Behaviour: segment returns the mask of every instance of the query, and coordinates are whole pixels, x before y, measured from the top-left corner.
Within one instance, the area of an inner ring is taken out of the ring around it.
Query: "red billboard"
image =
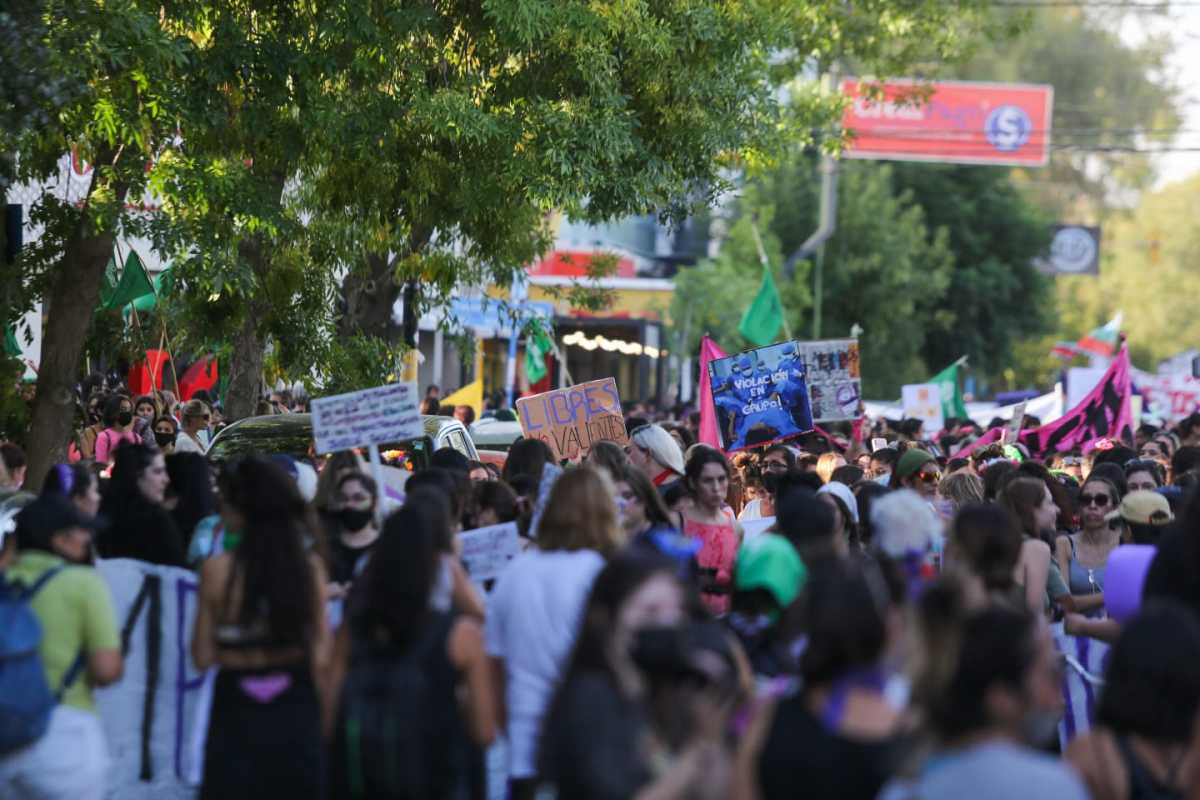
[[[842,83],[842,93],[850,99],[843,116],[843,126],[854,135],[843,156],[847,158],[1038,167],[1048,163],[1051,135],[1053,86],[1041,85],[948,81],[922,85],[907,80],[882,83],[882,98],[873,100],[855,78]]]

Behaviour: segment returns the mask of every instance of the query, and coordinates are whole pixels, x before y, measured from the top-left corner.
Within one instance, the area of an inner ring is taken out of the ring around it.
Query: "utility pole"
[[[813,292],[814,296],[813,339],[819,339],[821,335],[825,244],[834,233],[837,225],[838,163],[832,156],[824,154],[820,163],[821,183],[818,227],[808,239],[786,261],[784,267],[784,277],[790,279],[794,276],[795,266],[800,260],[815,256]],[[836,67],[822,77],[822,87],[824,94],[836,90],[838,75]]]

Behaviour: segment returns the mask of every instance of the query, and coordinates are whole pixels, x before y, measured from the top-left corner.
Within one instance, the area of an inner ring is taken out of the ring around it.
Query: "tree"
[[[948,236],[947,244],[954,256],[954,269],[940,309],[953,315],[951,334],[927,337],[921,353],[926,364],[933,372],[967,354],[973,370],[988,376],[998,376],[1012,364],[1014,343],[1025,337],[1037,335],[1049,329],[1053,298],[1050,282],[1036,271],[1032,263],[1048,246],[1050,218],[1023,195],[1008,171],[992,167],[898,164],[893,167],[894,184],[898,191],[911,193],[913,201],[922,208],[930,230],[944,229]]]
[[[60,83],[71,91],[32,94],[21,114],[26,123],[4,138],[4,146],[16,155],[13,180],[47,187],[31,210],[31,221],[44,228],[40,239],[22,253],[15,270],[5,272],[3,323],[8,325],[40,299],[44,301],[45,329],[30,431],[26,439],[31,487],[36,489],[51,462],[64,460],[73,418],[75,385],[85,334],[99,299],[101,281],[119,229],[136,223],[125,199],[141,197],[147,182],[146,164],[174,133],[172,77],[187,61],[188,42],[176,31],[160,24],[161,6],[136,0],[119,0],[113,3],[71,2],[21,4],[24,21],[43,20],[27,29],[41,38],[25,45],[44,59],[33,65],[36,82]],[[69,197],[58,182],[62,159],[68,153],[93,166],[82,195]]]
[[[729,353],[756,347],[740,335],[738,328],[743,314],[758,292],[762,275],[762,269],[751,226],[757,225],[769,263],[777,275],[783,260],[779,240],[769,231],[774,209],[759,204],[752,188],[740,199],[740,212],[716,258],[703,260],[695,266],[683,269],[676,275],[670,313],[675,335],[671,346],[676,353],[698,353],[702,335],[709,335]],[[807,307],[811,298],[804,283],[798,281],[780,288],[785,310],[795,312]]]

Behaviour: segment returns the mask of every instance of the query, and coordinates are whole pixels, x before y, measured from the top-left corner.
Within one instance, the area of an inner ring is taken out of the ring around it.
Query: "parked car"
[[[515,441],[522,438],[523,434],[520,423],[516,421],[504,421],[491,418],[482,418],[473,423],[470,428],[470,435],[477,447],[485,450],[507,452]]]
[[[217,462],[254,453],[265,455],[284,454],[299,459],[313,460],[315,456],[310,413],[256,416],[240,420],[222,430],[214,439],[208,451],[208,459]],[[478,460],[478,452],[467,430],[458,420],[448,417],[422,415],[424,434],[421,438],[380,445],[381,458],[386,465],[414,471],[428,467],[431,452],[444,447],[450,447],[464,454],[468,459]]]

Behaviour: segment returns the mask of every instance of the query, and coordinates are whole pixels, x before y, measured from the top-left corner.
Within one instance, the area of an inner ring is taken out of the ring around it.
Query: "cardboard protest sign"
[[[943,429],[944,423],[942,400],[940,386],[935,383],[904,385],[902,389],[902,405],[904,417],[923,420],[925,433],[935,433]]]
[[[417,386],[412,383],[398,383],[355,392],[316,399],[312,403],[312,424],[316,452],[322,454],[366,446],[400,442],[422,436],[423,430],[418,403]]]
[[[200,715],[199,703],[206,674],[195,671],[189,654],[196,611],[197,582],[195,573],[181,568],[159,566],[132,559],[99,560],[96,567],[112,595],[118,628],[123,632],[124,674],[119,682],[94,692],[113,764],[108,777],[109,797],[154,799],[195,797],[189,780],[199,771],[192,736]]]
[[[516,407],[523,433],[528,438],[540,439],[550,446],[557,460],[575,460],[585,455],[594,443],[600,441],[612,441],[624,446],[628,441],[615,378],[606,378],[516,400]]]
[[[797,342],[784,342],[710,362],[709,367],[712,392],[723,449],[730,452],[793,438],[814,429],[804,361]]]
[[[796,342],[806,370],[806,381],[809,389],[811,413],[814,423],[821,423],[859,419],[862,413],[861,372],[859,346],[856,339],[839,339]]]
[[[462,532],[457,537],[461,547],[460,557],[471,580],[476,583],[497,578],[512,559],[519,555],[521,550],[517,524],[512,522]]]

